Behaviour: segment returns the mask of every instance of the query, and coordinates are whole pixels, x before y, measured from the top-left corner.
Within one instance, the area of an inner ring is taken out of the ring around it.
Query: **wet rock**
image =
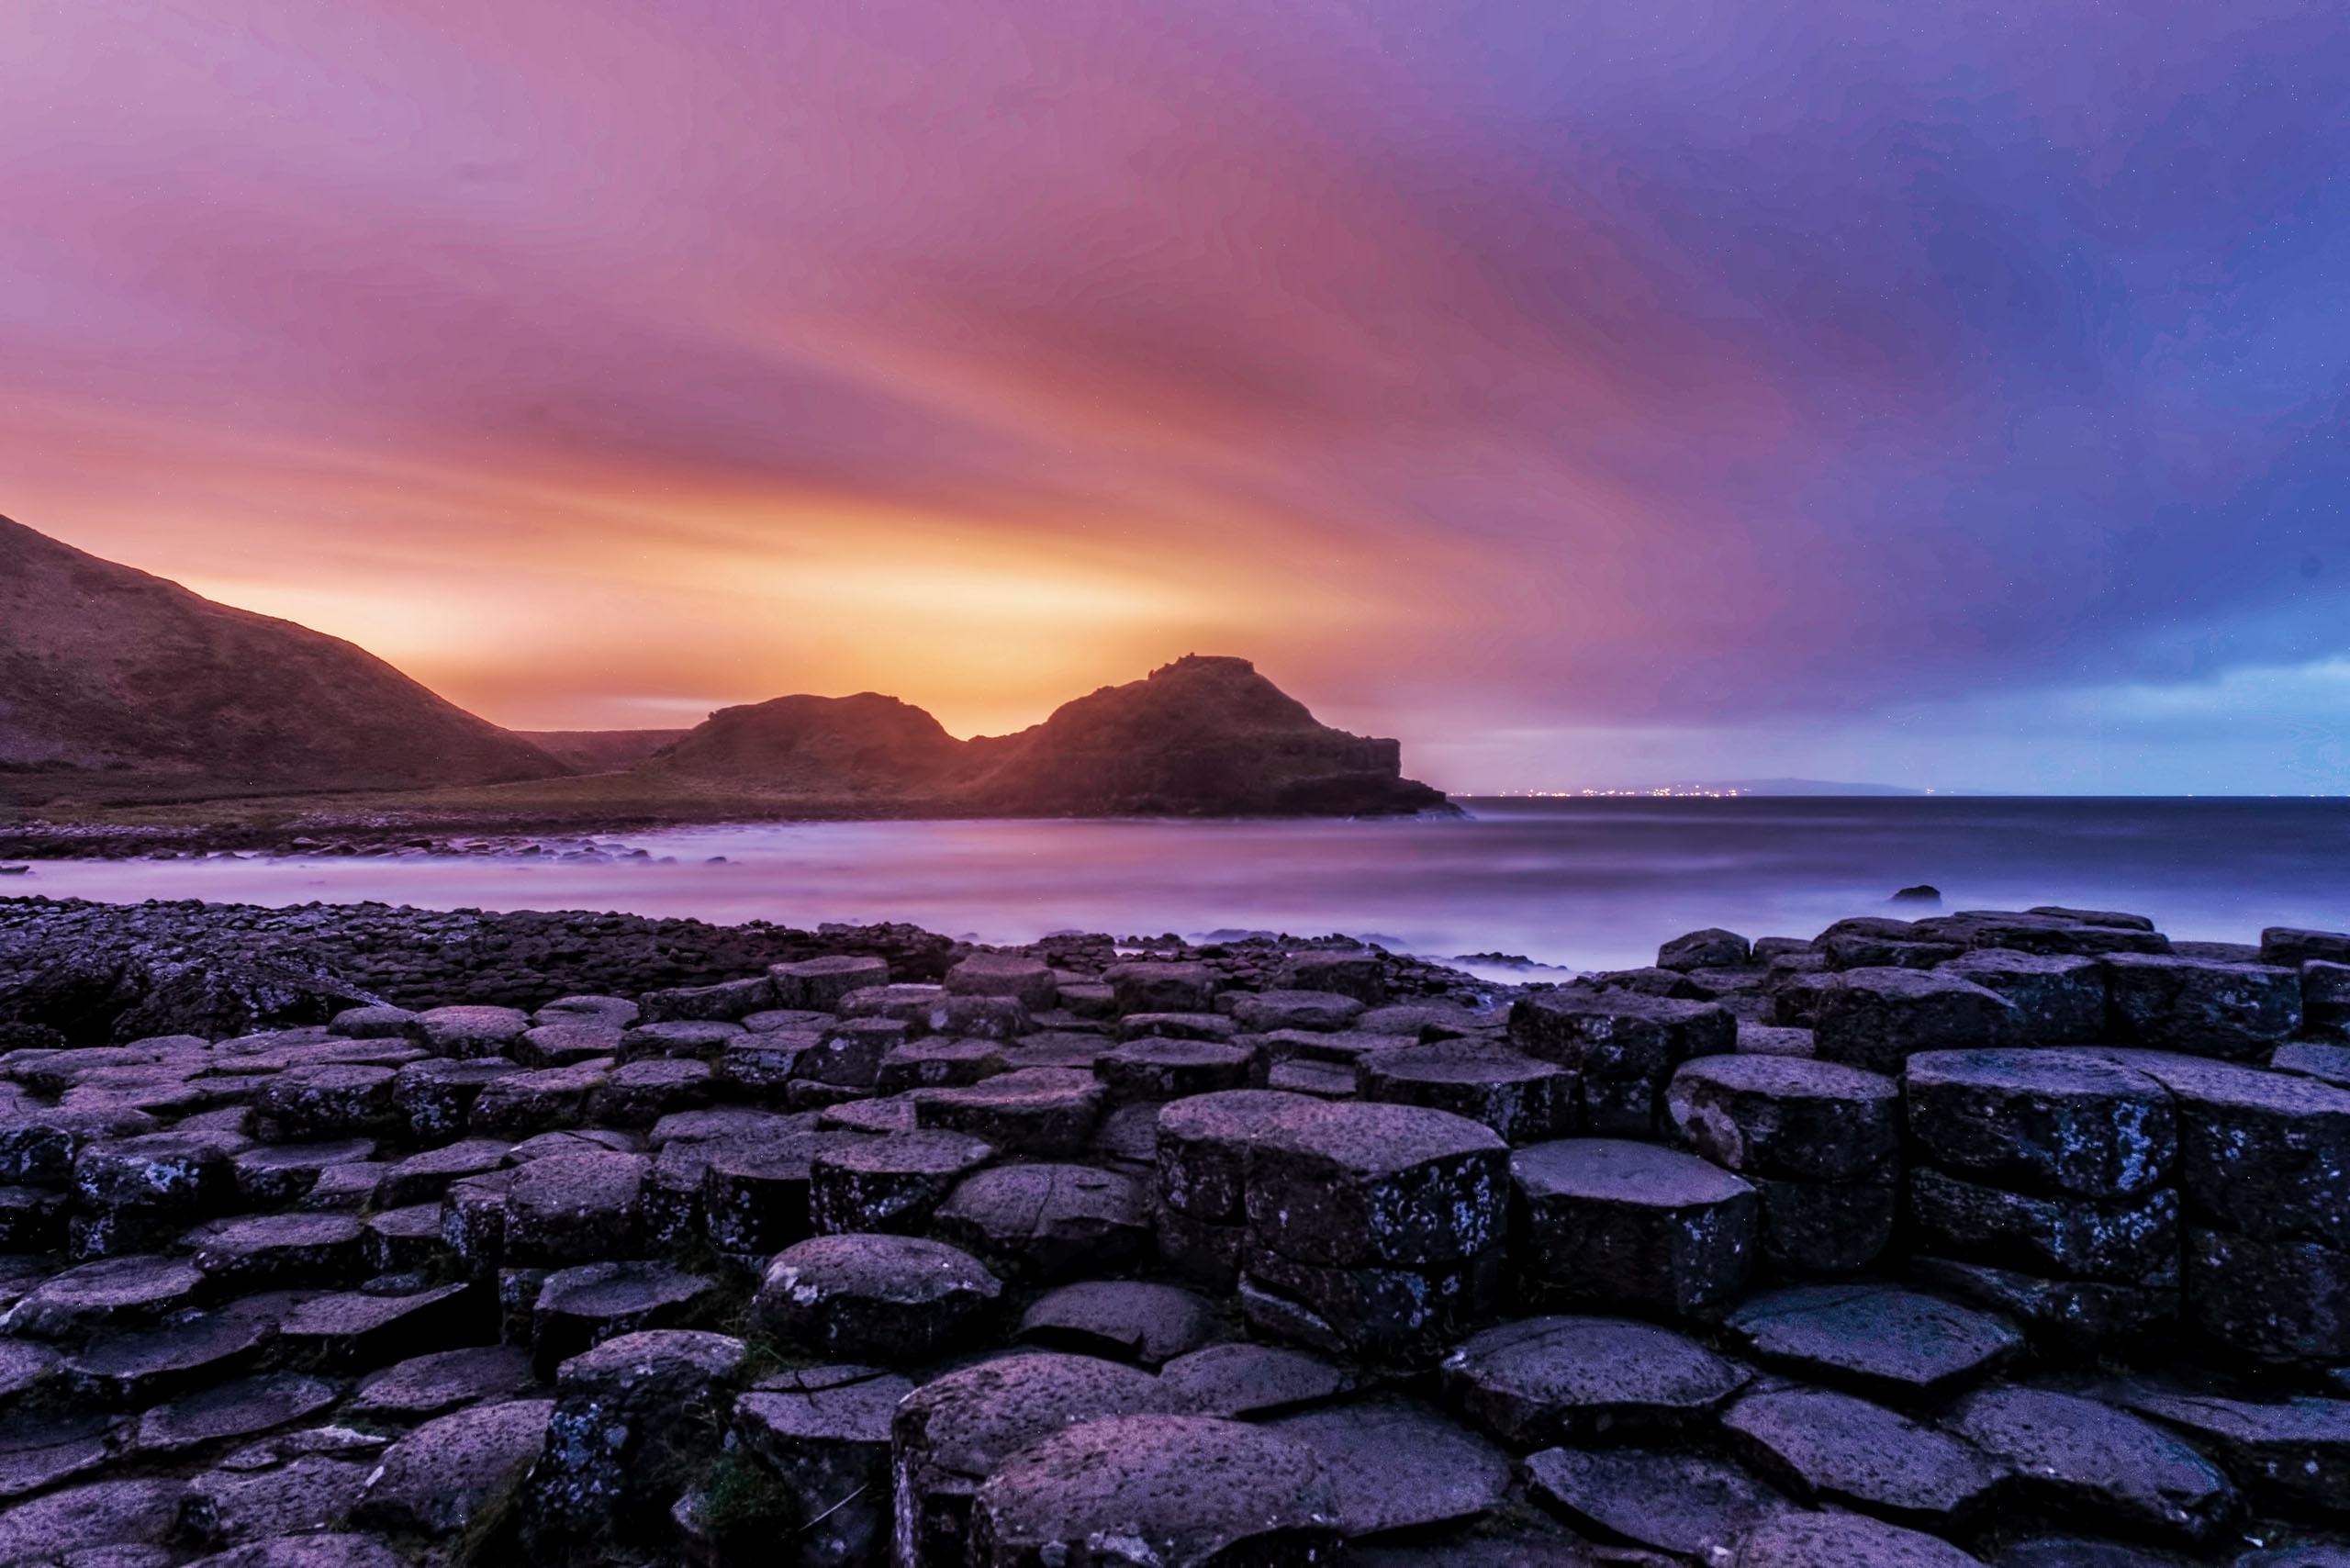
[[[1582,1126],[1596,1136],[1651,1137],[1658,1124],[1664,1087],[1679,1064],[1693,1058],[1729,1053],[1736,1045],[1736,1021],[1718,1004],[1649,997],[1628,992],[1561,990],[1523,995],[1513,1004],[1509,1025],[1510,1042],[1527,1054],[1561,1066],[1576,1075],[1583,1100]]]
[[[1848,1385],[1868,1396],[1906,1402],[1936,1398],[1982,1378],[2020,1355],[2024,1337],[2005,1318],[1942,1298],[1889,1284],[1854,1283],[1792,1287],[1754,1295],[1728,1316],[1726,1323],[1762,1361],[1777,1367]]]
[[[306,1194],[317,1182],[319,1172],[330,1166],[372,1160],[377,1146],[368,1138],[350,1138],[323,1143],[262,1145],[239,1150],[231,1159],[233,1179],[240,1200],[252,1206],[275,1206],[292,1203]]]
[[[1694,1156],[1621,1139],[1588,1138],[1553,1141],[1519,1150],[1509,1161],[1523,1242],[1517,1265],[1528,1278],[1572,1298],[1672,1313],[1699,1312],[1728,1301],[1743,1287],[1755,1260],[1759,1203],[1751,1185]]]
[[[2019,1027],[2020,1009],[1998,993],[1957,976],[1939,971],[1883,968],[1844,969],[1818,990],[1813,1025],[1816,1055],[1821,1059],[1886,1073],[1898,1073],[1908,1058],[1924,1051],[1999,1047],[2011,1042]]]
[[[1283,1115],[1249,1142],[1246,1159],[1246,1210],[1253,1246],[1312,1267],[1442,1267],[1476,1258],[1497,1245],[1505,1226],[1505,1147],[1493,1130],[1462,1117],[1411,1106],[1333,1103]]]
[[[2187,1235],[2185,1310],[2188,1322],[2215,1346],[2233,1354],[2286,1362],[2350,1361],[2350,1250],[2311,1242],[2270,1241],[2230,1232],[2190,1226]]]
[[[1841,1277],[1870,1268],[1890,1247],[1896,1235],[1901,1205],[1899,1182],[1890,1161],[1878,1175],[1852,1182],[1808,1182],[1759,1177],[1751,1179],[1760,1203],[1759,1257],[1765,1271],[1788,1279]]]
[[[969,1561],[974,1568],[1050,1568],[1101,1551],[1100,1542],[1116,1541],[1119,1555],[1179,1568],[1242,1562],[1279,1568],[1335,1562],[1339,1540],[1331,1521],[1328,1484],[1314,1454],[1297,1442],[1262,1428],[1197,1417],[1142,1416],[1104,1418],[1058,1432],[1005,1462],[978,1490],[972,1508]]]
[[[2094,1054],[2068,1050],[2012,1049],[1921,1053],[1908,1061],[1904,1085],[1910,1131],[1928,1159],[1953,1174],[2016,1190],[2092,1198],[2109,1198],[2145,1192],[2167,1181],[2178,1150],[2178,1128],[2169,1092],[2154,1078]]]
[[[780,1341],[820,1356],[889,1364],[930,1361],[963,1342],[990,1313],[1002,1292],[1001,1282],[978,1260],[956,1248],[925,1238],[879,1233],[818,1237],[788,1249],[769,1263],[751,1308],[755,1324]]]
[[[1052,1009],[1058,999],[1058,985],[1052,968],[1039,960],[1006,954],[975,954],[956,965],[945,977],[945,988],[949,994],[1012,997],[1029,1009],[1039,1011]]]
[[[1355,1379],[1339,1365],[1300,1350],[1245,1342],[1210,1345],[1175,1358],[1159,1369],[1159,1383],[1169,1407],[1182,1413],[1239,1417],[1263,1417],[1326,1403],[1352,1391]]]
[[[1678,1069],[1666,1090],[1667,1116],[1680,1142],[1714,1163],[1740,1174],[1813,1182],[1839,1182],[1872,1178],[1900,1148],[1900,1088],[1888,1077],[1828,1061],[1740,1054],[1697,1058]]]
[[[1019,1069],[967,1087],[925,1092],[917,1098],[918,1126],[960,1132],[982,1139],[1002,1150],[1045,1159],[1066,1159],[1081,1152],[1091,1137],[1104,1104],[1104,1092],[1091,1074],[1058,1069]]]
[[[2227,1478],[2194,1449],[2148,1422],[2094,1400],[2043,1389],[2008,1387],[1982,1390],[1964,1400],[1946,1421],[1951,1430],[2012,1468],[2023,1491],[2070,1518],[2088,1517],[2127,1532],[2165,1535],[2191,1543],[2213,1540],[2237,1507],[2235,1494]]]
[[[1744,966],[1753,960],[1752,950],[1747,937],[1717,927],[1692,932],[1662,944],[1659,950],[1657,967],[1669,970],[1684,971],[1700,969]]]
[[[512,1265],[561,1267],[633,1252],[642,1220],[642,1194],[649,1161],[643,1156],[602,1151],[553,1156],[520,1166],[506,1191],[503,1257]]]
[[[1163,1410],[1165,1400],[1156,1379],[1135,1369],[1091,1358],[1040,1352],[1002,1357],[948,1374],[918,1387],[897,1406],[891,1419],[891,1474],[896,1503],[892,1561],[901,1568],[964,1568],[975,1499],[981,1483],[1013,1455],[1069,1427],[1111,1417]]]
[[[554,1401],[517,1400],[475,1406],[424,1423],[386,1450],[351,1519],[355,1527],[436,1537],[462,1533],[511,1494],[542,1451]]]
[[[984,1142],[956,1132],[917,1131],[879,1137],[833,1139],[812,1153],[808,1165],[806,1205],[812,1230],[818,1234],[889,1231],[919,1232],[962,1180],[994,1158],[994,1148]]]
[[[559,1558],[650,1533],[645,1527],[663,1518],[668,1504],[716,1458],[748,1353],[740,1340],[706,1331],[653,1330],[616,1338],[563,1363],[542,1452],[523,1488],[521,1540],[536,1556]]]
[[[1374,1102],[1411,1105],[1449,1113],[1483,1124],[1510,1144],[1520,1144],[1565,1136],[1574,1131],[1580,1110],[1579,1084],[1568,1070],[1494,1044],[1454,1041],[1405,1047],[1364,1058],[1357,1071],[1362,1097]]]
[[[1932,1536],[1854,1514],[1784,1512],[1770,1517],[1745,1533],[1729,1561],[1729,1568],[1979,1568],[1980,1560]]]
[[[1223,1329],[1214,1304],[1194,1292],[1169,1284],[1125,1281],[1090,1281],[1061,1286],[1040,1296],[1021,1317],[1016,1336],[1023,1341],[1046,1348],[1135,1362],[1153,1368],[1222,1337]]]
[[[2099,959],[2087,956],[2038,954],[1996,948],[1972,950],[1940,966],[1941,972],[1964,979],[2005,996],[2017,1009],[2015,1037],[2020,1045],[2055,1046],[2099,1041],[2106,1037],[2108,1000],[2105,972]]]
[[[1034,1164],[1000,1167],[977,1172],[961,1182],[933,1218],[938,1235],[1014,1271],[1048,1281],[1115,1266],[1138,1255],[1149,1238],[1148,1216],[1138,1184],[1125,1175],[1076,1165]]]
[[[530,1017],[516,1008],[479,1005],[458,1005],[433,1008],[419,1014],[410,1035],[436,1056],[465,1058],[500,1056],[532,1026]]]
[[[829,1013],[834,1011],[845,997],[858,990],[889,984],[888,962],[878,958],[834,956],[771,966],[767,972],[775,1007]]]
[[[317,1378],[292,1373],[274,1373],[231,1382],[153,1407],[138,1418],[130,1445],[135,1451],[151,1457],[265,1431],[297,1421],[329,1407],[340,1397],[341,1390],[334,1384]]]
[[[735,1401],[730,1439],[784,1489],[794,1527],[787,1561],[804,1568],[839,1568],[882,1560],[890,1530],[890,1448],[891,1415],[913,1385],[902,1377],[863,1367],[813,1367],[767,1379]]]
[[[542,1377],[551,1377],[564,1361],[611,1339],[653,1329],[690,1327],[712,1308],[718,1293],[711,1281],[666,1264],[643,1260],[589,1264],[546,1274],[535,1290],[529,1330],[532,1365]]]
[[[1348,1029],[1365,1012],[1365,1003],[1353,997],[1332,991],[1274,990],[1237,995],[1232,1001],[1231,1018],[1245,1031],[1262,1034],[1281,1030],[1328,1032]]]
[[[1937,1256],[1975,1260],[2065,1278],[2137,1285],[2176,1284],[2181,1243],[2177,1194],[2166,1188],[2103,1202],[2076,1198],[2028,1196],[1920,1169],[1909,1175],[1909,1214],[1919,1248]]]
[[[1529,1489],[1542,1503],[1604,1540],[1618,1541],[1696,1562],[1729,1561],[1729,1547],[1748,1530],[1787,1508],[1786,1500],[1737,1466],[1709,1458],[1633,1448],[1595,1451],[1552,1447],[1531,1455],[1525,1463]]]
[[[1683,1336],[1651,1325],[1608,1317],[1545,1316],[1503,1325],[1472,1337],[1444,1361],[1441,1373],[1450,1399],[1465,1413],[1508,1443],[1519,1448],[1684,1431],[1705,1420],[1749,1381],[1751,1373]]]
[[[1111,987],[1116,1012],[1121,1014],[1159,1013],[1211,1013],[1221,983],[1214,970],[1203,964],[1188,962],[1140,961],[1115,965],[1104,972],[1102,980]],[[1327,986],[1291,987],[1291,989],[1335,989]]]
[[[1762,1475],[1801,1499],[1854,1507],[1900,1524],[1947,1529],[1978,1513],[2005,1478],[2005,1471],[1968,1444],[1852,1395],[1789,1387],[1750,1393],[1722,1417],[1723,1430],[1734,1450]]]
[[[347,1214],[294,1213],[216,1221],[190,1232],[185,1240],[199,1271],[214,1289],[231,1293],[292,1285],[333,1285],[356,1278],[362,1264],[362,1224]]]
[[[2299,971],[2279,966],[2234,964],[2173,955],[2116,954],[2105,959],[2110,1024],[2115,1036],[2138,1045],[2202,1056],[2234,1058],[2251,1058],[2293,1035],[2302,1021]]]
[[[1315,1455],[1331,1493],[1331,1510],[1343,1535],[1353,1538],[1478,1518],[1499,1506],[1513,1473],[1510,1458],[1483,1439],[1418,1402],[1392,1395],[1300,1413],[1273,1421],[1270,1429],[1302,1444]]]
[[[1163,1102],[1201,1094],[1239,1089],[1247,1085],[1255,1056],[1248,1047],[1207,1039],[1162,1036],[1131,1038],[1100,1058],[1095,1070],[1113,1099],[1120,1103]]]
[[[431,1352],[389,1366],[363,1380],[347,1407],[349,1415],[382,1421],[407,1422],[430,1418],[467,1405],[523,1393],[535,1383],[527,1351],[518,1347],[498,1345]]]

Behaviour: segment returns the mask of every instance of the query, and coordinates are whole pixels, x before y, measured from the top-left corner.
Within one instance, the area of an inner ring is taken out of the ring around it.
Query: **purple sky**
[[[78,545],[357,640],[490,718],[528,727],[669,724],[788,690],[891,690],[967,734],[1032,722],[1058,700],[1192,650],[1246,654],[1332,722],[1404,737],[1410,770],[1456,790],[1782,774],[2045,790],[2350,791],[2350,15],[2339,3],[1948,5],[947,2],[87,5],[21,0],[0,64],[0,511]]]

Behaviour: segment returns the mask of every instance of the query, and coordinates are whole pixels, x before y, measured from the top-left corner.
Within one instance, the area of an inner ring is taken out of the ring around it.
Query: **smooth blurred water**
[[[733,922],[907,921],[954,935],[1010,943],[1068,928],[1135,935],[1243,930],[1354,934],[1436,957],[1497,951],[1580,969],[1648,962],[1660,940],[1700,925],[1804,936],[1841,915],[1880,912],[1896,887],[1932,882],[1953,909],[2064,902],[2143,912],[2177,937],[2249,940],[2266,924],[2350,929],[2350,801],[1895,799],[1470,801],[1471,821],[1336,822],[993,821],[747,825],[632,835],[625,841],[672,862],[559,862],[515,857],[43,863],[0,891],[105,899],[185,898],[270,903],[375,901],[439,907],[604,909]]]

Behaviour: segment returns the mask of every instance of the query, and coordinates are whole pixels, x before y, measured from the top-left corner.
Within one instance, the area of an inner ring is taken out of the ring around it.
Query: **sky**
[[[333,6],[0,0],[0,512],[80,547],[356,641],[482,715],[520,728],[662,727],[788,691],[885,690],[929,708],[956,734],[1001,733],[1186,652],[1242,654],[1330,722],[1404,740],[1406,771],[1458,791],[1786,775],[2043,792],[2350,792],[2350,12],[2338,2],[1745,0],[337,0]]]

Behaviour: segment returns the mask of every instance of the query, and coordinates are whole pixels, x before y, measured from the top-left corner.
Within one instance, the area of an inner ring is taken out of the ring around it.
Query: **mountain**
[[[689,733],[682,728],[599,731],[512,732],[572,767],[585,773],[602,773],[632,767]]]
[[[1325,725],[1241,657],[1187,655],[1136,682],[1103,689],[1063,705],[1042,723],[1017,734],[970,743],[980,769],[958,797],[974,807],[1030,814],[1351,814],[1443,808],[1446,797],[1431,788],[1402,778],[1399,742],[1355,735]]]
[[[792,696],[722,711],[632,770],[632,778],[680,787],[863,802],[931,813],[1039,815],[1185,814],[1360,814],[1444,809],[1442,793],[1401,777],[1399,743],[1357,736],[1324,725],[1241,658],[1191,655],[1127,685],[1105,688],[1060,707],[1043,722],[1017,734],[957,741],[922,709],[872,692],[844,698]]]
[[[640,766],[640,774],[666,775],[771,791],[822,795],[922,793],[953,779],[968,767],[968,747],[948,734],[929,712],[896,699],[869,692],[843,698],[794,695],[720,711]]]
[[[199,796],[487,784],[552,778],[568,770],[542,748],[459,709],[357,646],[286,622],[218,604],[168,581],[87,554],[0,517],[0,799]]]

